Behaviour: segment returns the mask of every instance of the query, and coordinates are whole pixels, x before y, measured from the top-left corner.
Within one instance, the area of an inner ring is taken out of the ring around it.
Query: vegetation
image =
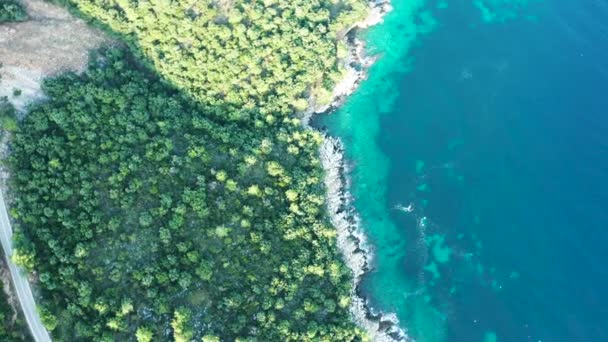
[[[27,19],[27,14],[21,4],[16,0],[0,0],[0,23],[9,22],[16,22],[23,21]]]
[[[367,2],[363,0],[241,0],[195,1],[185,0],[148,2],[120,0],[111,1],[63,0],[86,16],[104,24],[113,31],[122,34],[135,50],[142,54],[163,77],[205,105],[207,112],[223,118],[255,123],[259,125],[273,123],[277,117],[283,117],[306,108],[309,95],[313,95],[322,102],[327,101],[336,79],[342,76],[338,51],[345,51],[345,46],[337,38],[344,33],[356,22],[367,14]]]
[[[112,48],[93,58],[87,72],[82,75],[68,74],[46,81],[43,88],[50,100],[32,109],[15,134],[11,160],[15,201],[12,213],[17,228],[15,260],[37,274],[43,294],[41,316],[56,341],[160,341],[172,339],[176,341],[355,341],[365,338],[349,317],[350,272],[341,260],[335,244],[335,229],[330,226],[325,213],[323,175],[317,153],[321,135],[303,128],[294,114],[307,108],[311,95],[321,102],[328,101],[332,86],[341,74],[339,59],[346,49],[338,38],[366,13],[365,0],[313,0],[125,1],[64,0],[65,4],[124,39],[132,52]]]
[[[343,265],[335,247],[335,231],[325,220],[321,168],[316,154],[320,136],[313,131],[300,129],[298,119],[286,119],[274,129],[247,130],[236,124],[217,124],[197,105],[164,84],[120,50],[110,50],[96,58],[84,76],[69,74],[45,82],[44,88],[50,100],[29,113],[14,138],[12,164],[15,171],[13,188],[18,195],[12,214],[19,224],[15,260],[30,270],[36,270],[44,293],[43,320],[57,341],[100,340],[160,340],[173,337],[175,341],[214,340],[256,339],[260,341],[317,340],[340,341],[356,339],[361,333],[349,320],[349,270]]]
[[[31,341],[31,338],[27,332],[27,327],[21,314],[15,312],[10,304],[9,304],[7,295],[4,291],[2,284],[0,282],[0,341],[7,342],[27,341]],[[2,268],[6,267],[3,256],[0,259],[0,267]],[[0,253],[4,255],[2,250],[0,247]]]
[[[7,97],[3,96],[4,97],[0,97],[0,129],[4,132],[14,132],[17,128],[16,111],[13,105],[8,101]]]

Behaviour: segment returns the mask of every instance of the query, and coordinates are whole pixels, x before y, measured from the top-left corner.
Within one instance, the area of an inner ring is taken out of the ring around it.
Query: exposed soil
[[[40,86],[43,78],[68,70],[79,72],[86,67],[88,56],[88,51],[111,41],[99,30],[88,26],[83,20],[75,18],[64,8],[39,0],[21,0],[29,15],[29,20],[17,23],[0,24],[0,62],[2,66],[0,70],[0,96],[7,96],[16,108],[23,112],[29,103],[44,98]],[[21,95],[14,96],[14,89],[21,89]]]

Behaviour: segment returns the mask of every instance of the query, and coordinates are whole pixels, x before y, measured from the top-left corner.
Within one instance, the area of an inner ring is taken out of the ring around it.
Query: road
[[[23,270],[12,262],[11,257],[13,251],[12,246],[12,230],[2,192],[0,190],[0,239],[6,258],[13,284],[15,289],[27,323],[34,340],[38,342],[51,342],[49,334],[43,325],[38,314],[31,288]]]

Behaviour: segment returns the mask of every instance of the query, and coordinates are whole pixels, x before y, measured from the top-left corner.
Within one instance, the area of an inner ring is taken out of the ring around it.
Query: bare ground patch
[[[45,77],[69,70],[79,72],[85,69],[88,58],[88,51],[110,41],[100,30],[90,27],[82,20],[74,17],[64,8],[39,0],[22,0],[30,19],[24,22],[4,24],[0,25],[0,62],[2,66],[0,70],[0,96],[7,96],[9,100],[20,111],[24,111],[27,105],[32,102],[44,98],[39,85]],[[20,95],[14,95],[14,89],[22,90]]]

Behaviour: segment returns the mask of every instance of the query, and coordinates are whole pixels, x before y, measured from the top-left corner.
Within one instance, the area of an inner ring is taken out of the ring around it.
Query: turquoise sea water
[[[608,113],[608,2],[594,0],[568,1],[546,0],[483,0],[437,1],[393,0],[394,10],[385,18],[385,22],[363,34],[372,53],[382,56],[369,72],[369,77],[338,112],[322,118],[318,124],[345,141],[347,157],[354,163],[352,191],[365,229],[376,252],[375,270],[366,277],[361,289],[376,308],[397,313],[404,328],[419,341],[608,341]],[[413,211],[401,210],[411,204]]]

